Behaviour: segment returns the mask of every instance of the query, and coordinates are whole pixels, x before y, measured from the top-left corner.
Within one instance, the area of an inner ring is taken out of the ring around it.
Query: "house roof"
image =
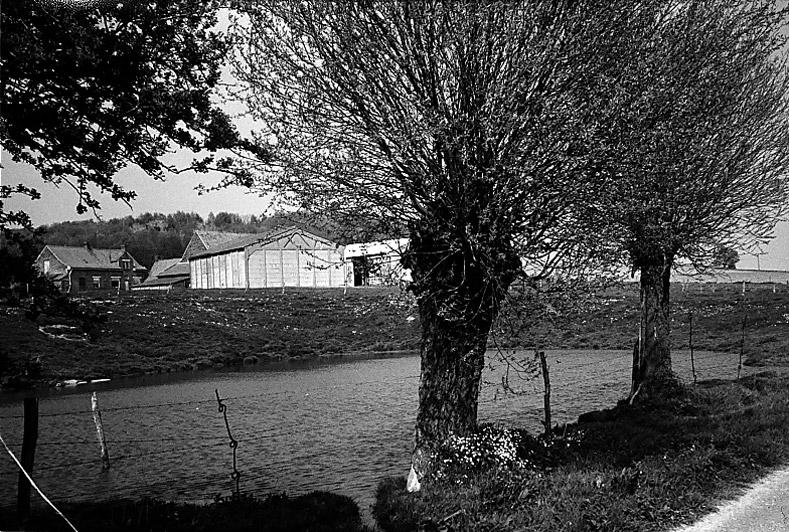
[[[48,248],[59,261],[73,269],[94,269],[121,270],[119,260],[125,253],[131,258],[134,270],[146,270],[133,256],[123,249],[109,249],[69,246],[47,245],[44,249]]]
[[[248,246],[260,242],[270,241],[290,233],[299,232],[308,233],[317,238],[328,242],[332,242],[318,232],[314,232],[305,227],[295,225],[279,226],[266,232],[242,236],[209,249],[195,253],[190,258],[196,258],[220,254],[232,251],[242,250]]]

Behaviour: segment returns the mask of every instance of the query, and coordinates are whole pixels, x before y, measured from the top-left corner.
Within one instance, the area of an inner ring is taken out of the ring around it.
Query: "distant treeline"
[[[98,221],[92,220],[59,222],[41,227],[40,246],[47,244],[75,246],[81,246],[88,242],[92,246],[98,248],[119,248],[125,244],[130,253],[144,266],[150,267],[157,258],[171,258],[181,256],[194,231],[199,230],[207,230],[243,233],[254,233],[266,231],[277,225],[287,222],[288,215],[257,216],[253,215],[241,215],[227,212],[211,213],[205,219],[197,213],[188,213],[180,211],[172,214],[145,213],[135,217],[129,216]]]

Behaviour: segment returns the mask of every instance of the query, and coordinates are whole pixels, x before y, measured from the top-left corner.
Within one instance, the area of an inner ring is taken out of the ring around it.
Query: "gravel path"
[[[695,524],[675,530],[675,532],[783,532],[789,531],[789,467],[775,472],[755,484],[738,499],[724,504],[716,511]]]

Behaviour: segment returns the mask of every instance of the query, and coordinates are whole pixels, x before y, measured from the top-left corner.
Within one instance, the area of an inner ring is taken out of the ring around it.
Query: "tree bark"
[[[640,308],[641,314],[638,368],[633,368],[635,380],[632,392],[646,398],[664,390],[666,386],[674,384],[676,380],[672,370],[670,347],[670,277],[672,261],[667,259],[661,262],[643,265],[640,270]]]
[[[414,468],[420,478],[431,469],[430,461],[432,457],[434,445],[445,440],[452,435],[468,435],[476,429],[479,386],[483,368],[488,335],[494,315],[481,316],[476,320],[465,322],[448,321],[440,318],[434,301],[426,300],[419,303],[420,317],[422,323],[421,374],[419,392],[419,406],[415,434]]]
[[[482,245],[477,237],[473,250],[467,240],[448,231],[423,230],[412,230],[409,248],[403,264],[411,270],[414,281],[410,287],[417,297],[422,328],[419,399],[411,477],[421,478],[432,469],[432,461],[436,445],[453,435],[468,435],[476,429],[479,385],[483,369],[488,335],[505,294],[520,267],[520,261],[507,240],[496,241],[489,239]]]

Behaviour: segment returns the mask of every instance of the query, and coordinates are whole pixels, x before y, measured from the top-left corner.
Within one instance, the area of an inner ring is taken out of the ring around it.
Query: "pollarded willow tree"
[[[611,221],[612,239],[627,253],[632,271],[640,274],[641,321],[639,359],[634,374],[633,393],[651,394],[674,382],[670,351],[670,275],[677,264],[686,264],[702,270],[714,264],[720,246],[741,247],[767,238],[786,205],[789,162],[789,80],[787,73],[786,37],[780,34],[788,20],[786,11],[776,9],[774,2],[678,1],[666,2],[655,20],[651,37],[625,55],[593,85],[594,96],[607,167],[611,177],[606,214]]]
[[[598,173],[589,165],[588,132],[580,120],[588,114],[588,101],[577,97],[577,88],[619,53],[617,46],[630,46],[627,34],[635,25],[634,3],[525,0],[508,2],[379,1],[345,3],[272,1],[240,2],[243,14],[235,28],[239,49],[234,72],[246,87],[245,99],[253,116],[265,125],[258,139],[274,145],[274,167],[263,166],[256,186],[263,193],[281,194],[283,201],[339,216],[363,216],[389,226],[407,225],[410,243],[402,261],[411,271],[422,324],[421,369],[414,466],[419,475],[428,470],[433,442],[475,429],[479,385],[489,331],[510,284],[523,273],[522,262],[541,266],[534,276],[544,275],[560,264],[585,265],[595,240],[588,208],[598,189]]]

